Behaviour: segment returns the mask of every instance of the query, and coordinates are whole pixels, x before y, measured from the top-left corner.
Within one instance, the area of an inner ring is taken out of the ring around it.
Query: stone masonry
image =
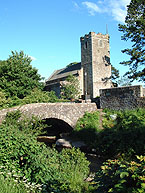
[[[136,86],[118,87],[117,88],[103,89],[100,90],[100,105],[102,109],[107,108],[117,110],[131,109],[138,108],[145,108],[145,96],[144,89],[142,86],[138,85]]]
[[[96,98],[94,97],[99,96],[99,89],[108,88],[112,87],[111,80],[111,68],[110,59],[109,40],[109,36],[108,34],[104,35],[100,33],[96,34],[95,32],[90,32],[90,33],[85,35],[85,36],[80,38],[81,44],[81,63],[83,70],[83,74],[84,94],[88,94],[92,98]]]
[[[69,74],[71,74],[77,77],[79,81],[80,85],[80,92],[82,99],[85,96],[89,95],[91,99],[95,98],[95,97],[99,96],[99,89],[108,88],[112,87],[111,78],[111,68],[110,59],[109,40],[109,36],[108,34],[104,35],[100,33],[96,34],[95,32],[90,32],[90,33],[85,35],[85,36],[80,38],[81,44],[81,63],[73,64],[72,66],[66,67],[62,69],[56,70],[46,81],[45,89],[48,91],[54,90],[57,96],[60,97],[62,83],[65,81]]]
[[[7,113],[7,112],[11,112],[16,110],[20,110],[24,116],[29,117],[30,117],[33,115],[38,117],[41,119],[55,118],[58,119],[62,120],[69,124],[72,128],[74,128],[78,119],[83,116],[86,111],[88,112],[92,112],[97,110],[96,104],[94,103],[88,103],[90,104],[84,103],[36,103],[34,104],[28,104],[7,109],[4,109],[0,111],[0,123],[3,121]]]

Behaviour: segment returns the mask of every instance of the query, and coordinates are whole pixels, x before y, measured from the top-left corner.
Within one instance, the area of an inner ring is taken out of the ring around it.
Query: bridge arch
[[[60,134],[65,133],[70,133],[74,130],[73,129],[68,123],[63,120],[55,118],[45,118],[47,119],[43,119],[43,124],[45,124],[45,129],[44,129],[47,135],[52,136],[60,136]]]
[[[66,123],[71,127],[74,128],[74,124],[72,120],[69,116],[68,117],[66,113],[66,115],[62,115],[60,112],[56,112],[54,115],[53,112],[51,116],[50,112],[48,113],[46,112],[45,114],[40,117],[40,119],[44,120],[48,119],[52,119],[65,122]]]

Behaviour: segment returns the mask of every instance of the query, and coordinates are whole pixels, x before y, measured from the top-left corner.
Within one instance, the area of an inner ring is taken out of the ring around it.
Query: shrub
[[[137,154],[140,155],[144,152],[145,144],[144,145],[145,127],[145,116],[144,118],[145,113],[145,109],[139,109],[137,110],[129,110],[120,112],[116,112],[114,113],[118,115],[117,116],[116,120],[111,120],[109,117],[111,116],[108,114],[106,114],[105,125],[105,129],[100,132],[97,137],[96,142],[96,147],[98,154],[99,154],[106,157],[106,158],[110,158],[110,157],[122,154],[122,153],[127,155],[131,157]]]
[[[14,165],[13,166],[9,166],[12,164],[8,163],[4,166],[0,166],[0,175],[1,173],[0,180],[0,193],[1,193],[2,190],[2,193],[13,193],[17,192],[22,193],[20,192],[36,193],[41,192],[42,188],[41,189],[42,185],[40,184],[32,183],[27,180],[20,171],[18,172],[15,171],[15,169],[16,169]],[[13,170],[10,170],[10,168],[12,169],[13,167]]]
[[[24,98],[22,101],[23,104],[40,103],[57,102],[58,98],[56,96],[54,91],[48,92],[39,90],[39,89],[36,88],[32,90],[30,94],[25,97]]]
[[[5,177],[1,175],[0,178],[0,193],[19,193],[24,192],[22,193],[27,193],[28,191],[24,186],[24,185],[16,183],[14,180],[15,179],[9,178],[3,178]]]
[[[101,192],[111,192],[130,193],[134,193],[138,192],[142,193],[145,192],[145,178],[144,174],[145,160],[145,156],[137,156],[137,160],[135,161],[128,161],[130,162],[125,161],[113,160],[109,160],[106,162],[104,164],[98,172],[96,173],[95,180],[98,187],[96,191],[96,192],[100,193]]]
[[[36,128],[38,127],[36,118],[36,122],[32,120],[32,121],[19,120],[20,112],[16,111],[7,115],[6,119],[0,127],[0,152],[1,150],[0,159],[0,165],[7,169],[11,174],[14,170],[16,175],[20,175],[21,178],[26,178],[30,183],[43,184],[43,192],[52,192],[50,191],[59,192],[74,192],[74,193],[86,191],[89,185],[83,181],[87,178],[89,171],[89,163],[86,159],[85,154],[81,153],[79,149],[64,149],[60,153],[54,149],[48,147],[42,143],[37,142],[36,138],[38,133]],[[44,127],[41,124],[40,122],[40,127]],[[33,126],[34,128],[35,131],[33,131]]]
[[[49,92],[43,91],[37,88],[36,88],[32,90],[29,95],[26,96],[22,99],[21,99],[16,96],[12,96],[11,98],[6,97],[5,93],[2,91],[0,91],[0,109],[13,107],[14,106],[22,105],[26,104],[37,103],[47,103],[51,102],[49,103],[60,102],[65,102],[65,100],[61,100],[56,97],[58,96],[56,96],[54,91]]]
[[[74,149],[63,149],[61,153],[57,154],[58,158],[54,160],[53,164],[55,168],[55,172],[51,175],[53,175],[53,178],[49,181],[47,187],[46,185],[45,190],[47,190],[49,192],[48,190],[62,192],[68,192],[79,193],[87,191],[89,185],[88,183],[84,181],[87,177],[89,173],[89,169],[88,167],[89,163],[86,159],[83,153],[78,149],[72,148]]]
[[[91,146],[95,145],[93,144],[96,139],[97,134],[100,130],[99,116],[99,112],[97,110],[96,112],[90,113],[86,112],[83,117],[79,119],[76,125],[75,130],[73,134],[75,136],[87,143],[87,144]]]
[[[10,98],[8,98],[7,100],[6,95],[1,89],[0,91],[0,109],[6,108],[9,107],[9,106],[11,103],[12,102]]]

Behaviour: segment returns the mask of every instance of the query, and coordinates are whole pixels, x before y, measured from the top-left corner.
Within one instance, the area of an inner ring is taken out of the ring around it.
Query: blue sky
[[[130,0],[93,0],[89,1],[81,0],[0,0],[0,24],[1,28],[0,35],[0,60],[4,60],[8,58],[12,51],[24,51],[24,53],[32,57],[32,66],[37,68],[40,74],[47,79],[54,70],[62,68],[72,62],[77,62],[81,61],[80,38],[91,31],[97,32],[106,33],[106,25],[107,23],[110,37],[111,64],[120,70],[121,76],[127,69],[123,66],[119,64],[122,61],[127,59],[126,54],[121,53],[121,50],[130,46],[130,43],[121,40],[121,34],[118,30],[118,24],[123,23],[126,13],[126,5],[129,4]]]

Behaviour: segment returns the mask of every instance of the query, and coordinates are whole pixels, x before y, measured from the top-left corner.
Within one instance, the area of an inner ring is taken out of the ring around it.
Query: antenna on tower
[[[106,23],[106,34],[108,34],[108,25]]]

